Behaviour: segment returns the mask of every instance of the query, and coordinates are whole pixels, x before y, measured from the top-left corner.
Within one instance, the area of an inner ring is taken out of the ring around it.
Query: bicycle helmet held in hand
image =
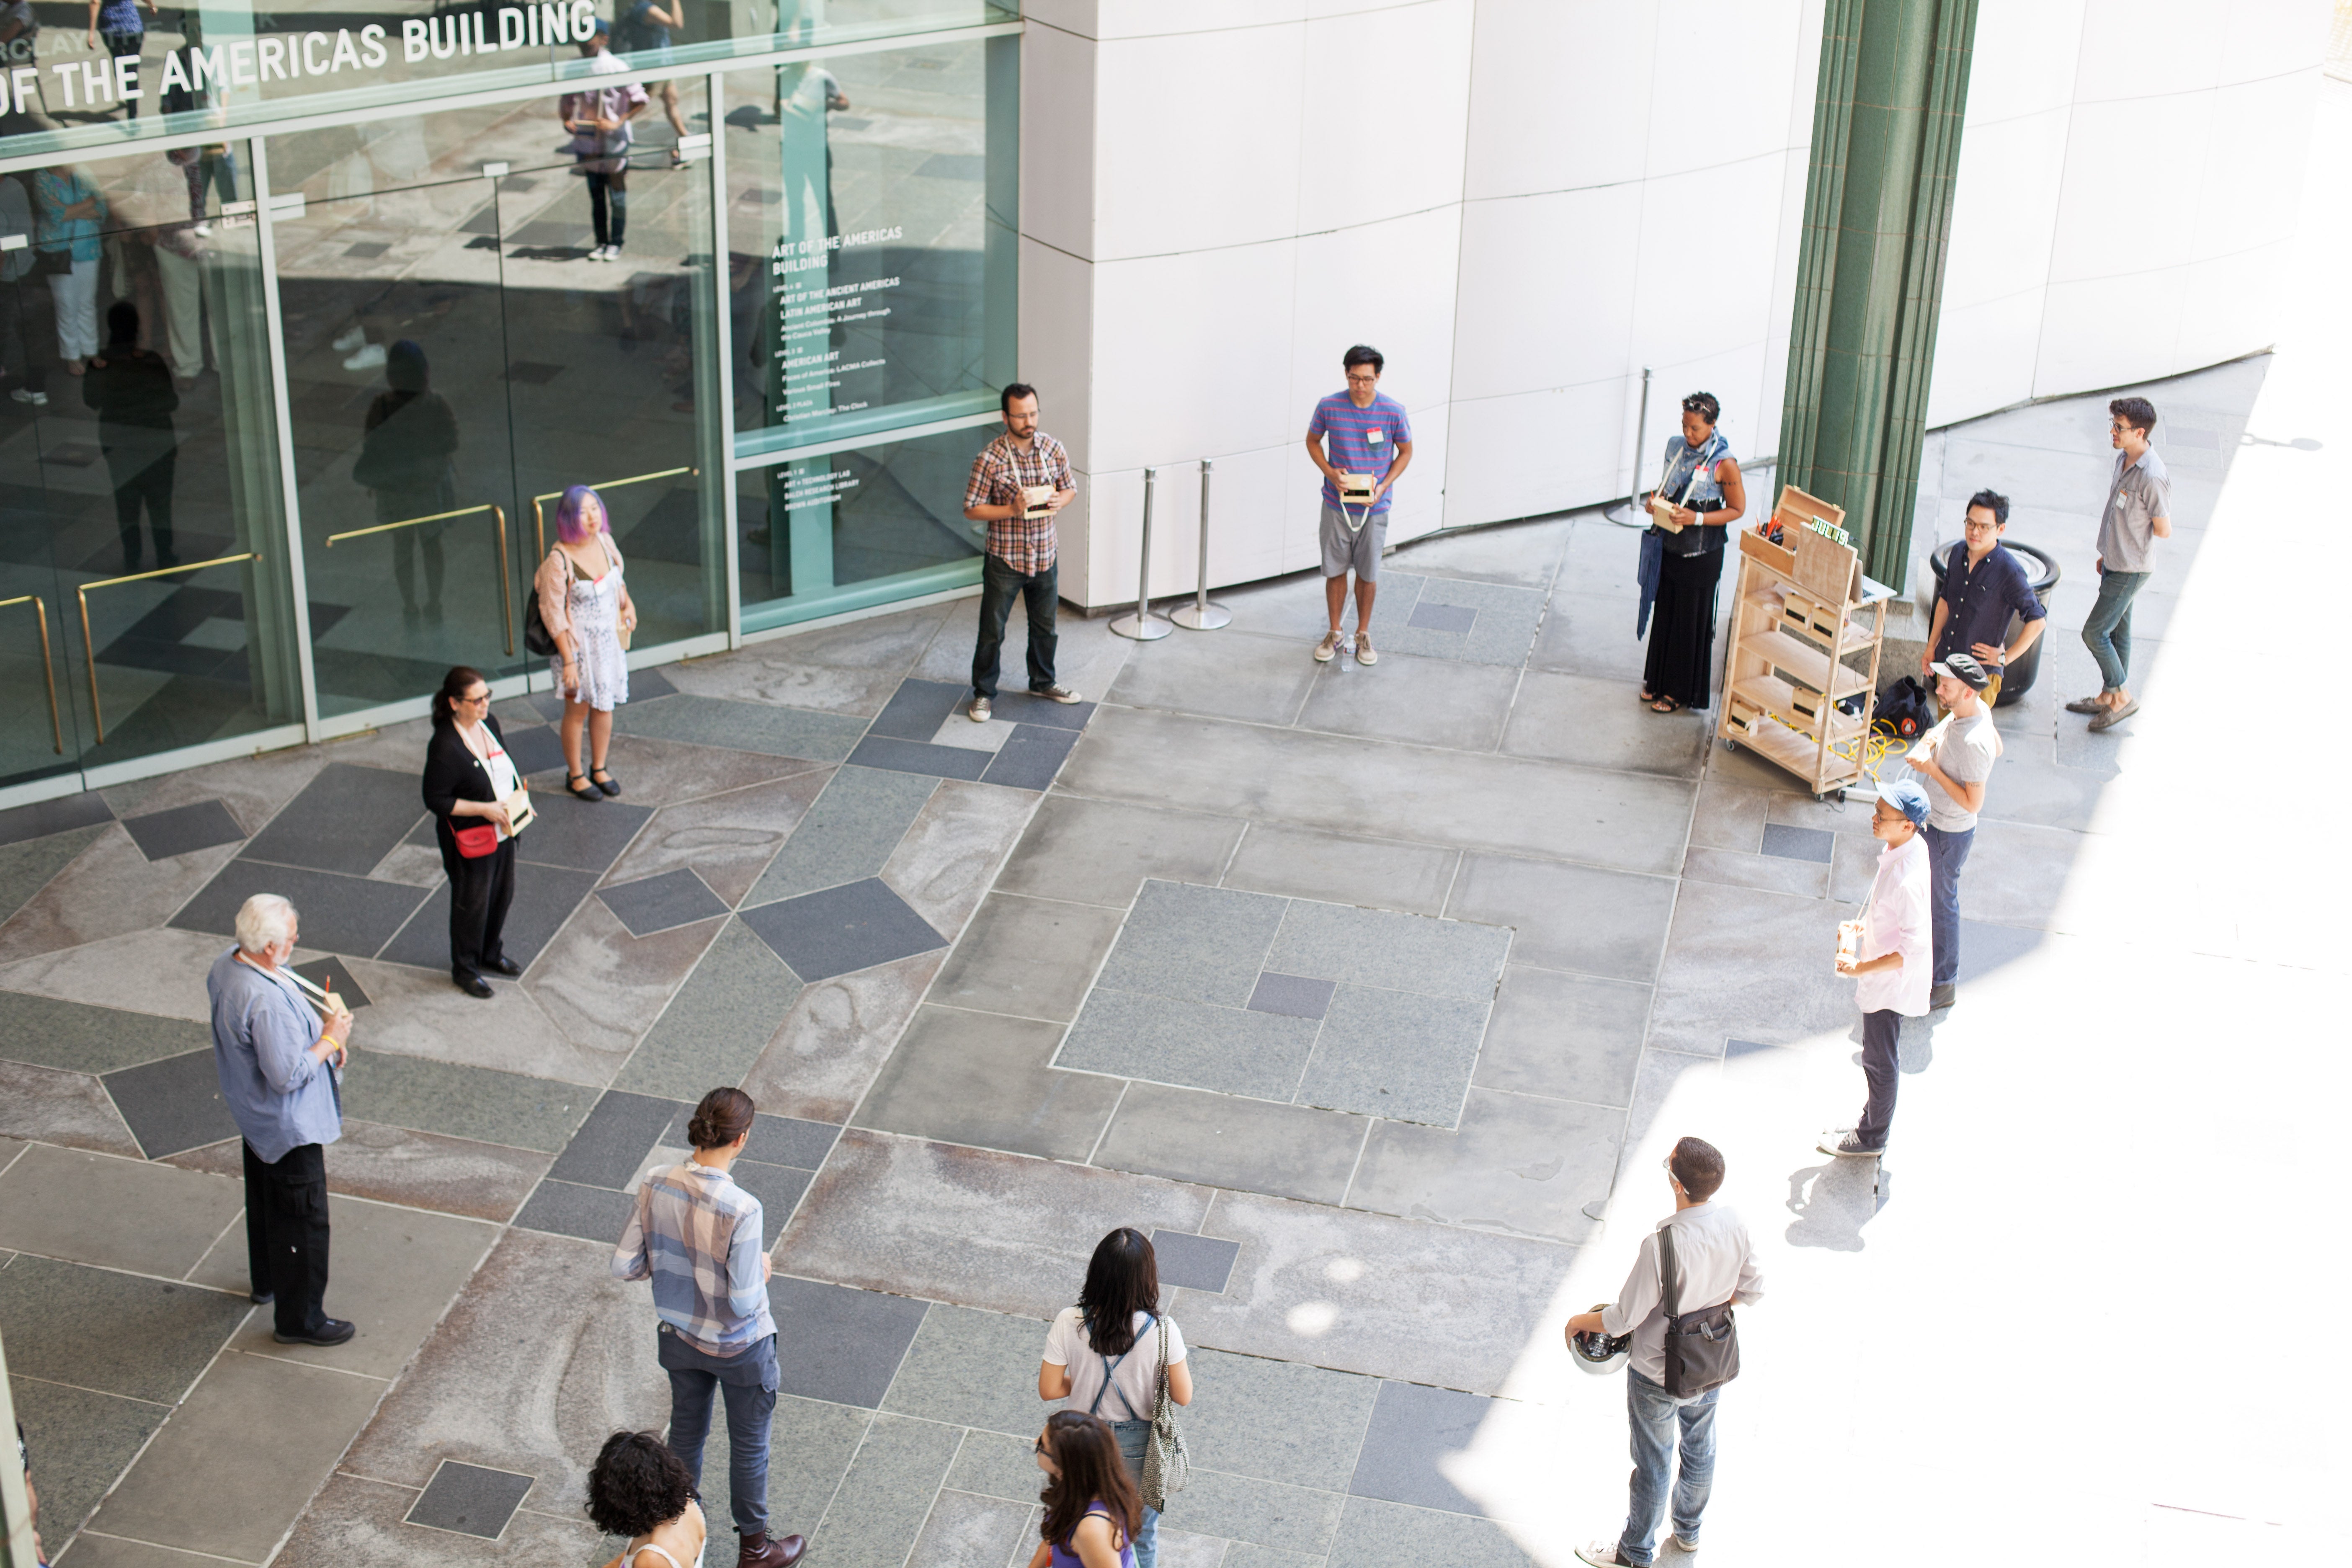
[[[1632,1335],[1612,1336],[1597,1331],[1585,1331],[1571,1336],[1571,1347],[1576,1364],[1583,1371],[1597,1375],[1612,1374],[1625,1364],[1629,1357]],[[1598,1312],[1610,1303],[1595,1303],[1591,1310]]]

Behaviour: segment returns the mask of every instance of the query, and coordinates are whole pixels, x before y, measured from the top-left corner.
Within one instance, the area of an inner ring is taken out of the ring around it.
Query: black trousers
[[[315,1332],[325,1321],[323,1300],[329,1279],[330,1222],[322,1146],[315,1143],[298,1146],[275,1163],[264,1162],[249,1143],[243,1144],[249,1280],[253,1293],[274,1292],[276,1331],[290,1335]]]
[[[606,174],[590,172],[585,176],[591,201],[593,230],[596,245],[625,245],[627,218],[626,169]]]
[[[169,447],[142,465],[142,448],[125,454],[118,469],[113,453],[108,456],[125,568],[135,572],[141,563],[140,518],[142,503],[154,539],[158,566],[176,564],[173,528],[173,500],[176,469],[176,450]]]
[[[984,555],[978,637],[972,669],[972,688],[976,696],[992,699],[997,695],[1002,647],[1013,604],[1017,596],[1024,601],[1027,621],[1027,678],[1030,690],[1042,690],[1055,685],[1058,562],[1034,574],[1023,574],[999,556]]]
[[[1868,1090],[1864,1111],[1855,1130],[1860,1142],[1872,1148],[1883,1148],[1887,1142],[1895,1108],[1900,1074],[1898,1045],[1901,1016],[1889,1008],[1864,1014],[1863,1063]]]
[[[444,849],[445,868],[452,884],[449,925],[453,975],[461,982],[477,976],[488,963],[503,957],[502,928],[514,891],[514,841],[509,837],[490,855],[471,860]],[[468,818],[468,826],[487,819]]]
[[[1694,709],[1705,709],[1710,701],[1717,586],[1726,551],[1719,545],[1694,557],[1664,553],[1654,607],[1644,674],[1644,686],[1654,696],[1665,696]]]

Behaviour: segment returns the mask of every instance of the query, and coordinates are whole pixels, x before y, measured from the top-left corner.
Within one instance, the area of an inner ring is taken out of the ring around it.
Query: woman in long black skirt
[[[1714,395],[1698,391],[1682,400],[1681,434],[1666,439],[1664,476],[1658,489],[1642,499],[1646,510],[1654,494],[1671,503],[1679,532],[1650,525],[1663,550],[1641,698],[1655,712],[1671,713],[1682,708],[1705,709],[1710,702],[1717,586],[1730,526],[1744,515],[1746,498],[1738,466],[1716,427],[1721,409]]]

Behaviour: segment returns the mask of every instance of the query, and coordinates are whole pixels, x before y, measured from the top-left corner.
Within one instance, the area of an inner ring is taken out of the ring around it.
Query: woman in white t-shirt
[[[1160,1319],[1156,1258],[1150,1238],[1135,1229],[1122,1226],[1106,1235],[1094,1252],[1077,1305],[1062,1310],[1050,1327],[1038,1380],[1039,1397],[1048,1401],[1068,1399],[1070,1408],[1093,1413],[1111,1425],[1126,1465],[1139,1483],[1159,1384],[1163,1325],[1170,1396],[1179,1405],[1192,1403],[1192,1384],[1184,1342],[1173,1321]],[[1156,1568],[1158,1510],[1146,1506],[1133,1544],[1136,1568]]]

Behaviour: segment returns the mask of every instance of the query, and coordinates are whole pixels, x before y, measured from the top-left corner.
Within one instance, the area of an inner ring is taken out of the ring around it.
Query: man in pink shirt
[[[1920,831],[1931,810],[1927,796],[1917,784],[1905,780],[1884,785],[1873,815],[1872,834],[1885,845],[1852,952],[1842,948],[1835,962],[1838,974],[1857,978],[1857,1003],[1864,1015],[1863,1064],[1869,1089],[1861,1121],[1854,1128],[1824,1133],[1818,1145],[1823,1153],[1874,1158],[1884,1152],[1895,1105],[1899,1078],[1898,1039],[1901,1018],[1927,1013],[1932,963],[1932,939],[1929,858]]]

